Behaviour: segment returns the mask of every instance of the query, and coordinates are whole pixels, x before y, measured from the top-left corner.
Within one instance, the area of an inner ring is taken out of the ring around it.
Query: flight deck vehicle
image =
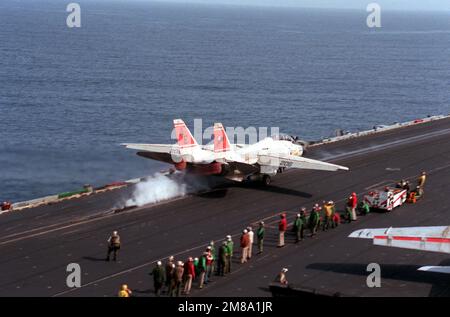
[[[364,201],[369,205],[371,209],[376,209],[390,211],[399,206],[403,205],[407,198],[407,190],[405,189],[391,188],[387,187],[382,190],[374,190],[370,192],[364,196]]]

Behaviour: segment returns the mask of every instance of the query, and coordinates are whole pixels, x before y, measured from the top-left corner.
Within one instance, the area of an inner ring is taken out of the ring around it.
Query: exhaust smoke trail
[[[147,204],[155,203],[173,198],[185,196],[187,192],[185,183],[178,180],[172,179],[160,173],[155,173],[154,175],[139,183],[135,187],[132,197],[125,202],[125,207],[140,206]]]

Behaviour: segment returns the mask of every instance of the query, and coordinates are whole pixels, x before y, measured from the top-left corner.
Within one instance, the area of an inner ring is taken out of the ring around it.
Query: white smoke
[[[128,199],[125,203],[125,207],[136,206],[141,206],[147,204],[155,203],[177,197],[181,197],[186,195],[186,184],[167,177],[160,173],[156,173],[156,174],[137,184],[132,195],[132,198]]]

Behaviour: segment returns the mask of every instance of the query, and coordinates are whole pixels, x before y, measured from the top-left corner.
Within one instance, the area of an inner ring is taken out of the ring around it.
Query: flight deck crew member
[[[331,222],[330,223],[332,228],[338,227],[337,226],[340,220],[339,218],[339,214],[340,213],[336,212],[336,207],[334,201],[329,201],[332,203],[331,206],[331,219],[330,217]]]
[[[286,214],[284,213],[280,215],[280,217],[281,219],[279,223],[279,238],[278,247],[284,247],[285,243],[284,240],[284,236],[287,229],[287,225]]]
[[[303,222],[301,216],[301,214],[297,214],[296,218],[294,221],[293,228],[296,238],[295,242],[297,243],[303,239]]]
[[[304,238],[304,230],[306,229],[308,222],[307,223],[306,208],[304,207],[302,207],[300,211],[301,224],[302,224],[300,231],[300,240],[301,242]]]
[[[231,235],[227,235],[227,254],[226,256],[227,258],[225,270],[225,273],[231,273],[232,260],[234,249],[234,243],[232,240],[232,239]]]
[[[418,184],[417,186],[421,188],[423,192],[423,190],[426,180],[426,173],[424,170],[421,174],[421,175],[418,179]]]
[[[187,262],[184,264],[185,284],[184,291],[185,295],[189,295],[192,286],[192,282],[196,275],[194,263],[194,259],[191,257],[189,257]]]
[[[406,183],[407,182],[403,179],[398,183],[396,184],[396,188],[400,188],[403,189]]]
[[[207,284],[210,280],[212,274],[212,270],[214,262],[214,258],[211,251],[211,246],[208,246],[206,249],[207,254],[206,259],[206,269],[205,280],[205,284]]]
[[[410,190],[410,185],[409,181],[406,181],[405,186],[404,184],[403,189],[407,190],[407,194],[409,194],[409,193],[411,189]]]
[[[275,281],[283,285],[287,285],[288,283],[286,276],[286,274],[288,270],[287,268],[283,268],[277,276],[276,275]]]
[[[425,182],[427,179],[427,173],[423,172],[422,172],[417,180],[417,191],[416,189],[417,194],[421,197],[423,196],[423,187],[425,186]]]
[[[158,298],[161,294],[161,290],[164,284],[166,276],[165,275],[165,271],[162,265],[162,261],[158,261],[156,267],[152,270],[151,274],[153,277],[155,294]]]
[[[421,198],[423,194],[423,187],[417,186],[415,192],[415,199]]]
[[[165,282],[167,290],[167,294],[169,294],[170,284],[171,286],[171,280],[173,273],[173,269],[174,261],[175,261],[173,256],[170,256],[165,266],[165,273],[166,275]]]
[[[352,221],[356,221],[357,219],[356,213],[356,209],[358,201],[357,196],[355,192],[354,191],[348,199],[347,206],[349,214],[349,222]]]
[[[251,227],[247,227],[249,239],[249,244],[247,258],[250,259],[251,259],[252,255],[252,248],[254,241],[254,233]]]
[[[225,241],[223,241],[222,245],[219,249],[218,257],[217,274],[217,275],[222,276],[224,276],[225,269],[227,258],[227,242]]]
[[[256,233],[257,237],[258,245],[258,253],[262,253],[263,251],[263,244],[265,232],[264,221],[261,221],[258,228]]]
[[[129,287],[125,284],[121,286],[121,289],[118,294],[118,297],[130,297],[132,293],[132,291],[128,288]]]
[[[120,236],[119,236],[117,231],[113,231],[112,235],[108,238],[108,251],[106,259],[106,261],[110,261],[110,254],[113,253],[113,260],[116,261],[117,259],[117,254],[119,250],[121,245]]]
[[[332,222],[333,228],[339,227],[338,226],[340,223],[340,216],[339,212],[334,211],[334,213],[332,219],[333,221]]]
[[[398,183],[397,182],[396,188],[399,188],[407,191],[407,196],[409,195],[410,191],[410,186],[409,181],[407,181],[403,179]]]
[[[247,262],[248,258],[249,239],[249,237],[247,229],[244,229],[242,235],[241,234],[240,244],[242,252],[241,255],[241,263],[243,263]]]
[[[315,235],[316,234],[320,219],[320,213],[319,215],[320,208],[318,204],[315,204],[314,208],[313,208],[309,217],[309,226],[311,233],[310,235],[311,237]]]
[[[176,286],[176,279],[175,274],[176,266],[173,262],[170,269],[170,274],[168,278],[168,291],[167,289],[168,296],[173,296],[174,291]]]
[[[200,274],[199,259],[198,257],[195,257],[193,263],[195,271],[195,275],[193,279],[195,281]]]
[[[202,289],[204,285],[206,272],[206,258],[208,254],[208,252],[204,252],[200,258],[199,261],[199,267],[200,275],[199,288]]]
[[[179,261],[178,260],[175,270],[174,269],[173,286],[174,286],[172,290],[171,296],[174,296],[179,297],[181,293],[181,288],[183,280],[184,272],[184,266],[183,262]]]
[[[361,201],[359,207],[360,214],[365,215],[369,214],[370,212],[370,205],[365,201]]]
[[[329,229],[330,225],[332,226],[332,220],[333,214],[334,202],[330,200],[324,206],[324,217],[322,229],[325,231]]]

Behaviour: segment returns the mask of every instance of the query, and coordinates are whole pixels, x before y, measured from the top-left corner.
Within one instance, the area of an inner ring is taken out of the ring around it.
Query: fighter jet
[[[270,184],[272,176],[282,171],[286,168],[294,168],[333,171],[349,169],[345,167],[302,157],[304,147],[293,139],[277,136],[266,138],[254,144],[231,144],[221,123],[214,124],[214,139],[213,145],[200,146],[190,132],[183,120],[176,118],[173,122],[177,139],[177,144],[143,144],[123,143],[126,148],[138,150],[137,155],[147,158],[173,164],[176,170],[185,170],[192,173],[220,176],[234,181],[259,180],[266,185]]]
[[[374,245],[412,249],[434,252],[446,253],[450,254],[450,226],[431,226],[429,227],[382,228],[374,229],[361,229],[353,232],[348,236],[351,238],[355,238],[372,239]],[[420,268],[417,270],[424,271],[444,273],[450,274],[450,266],[425,266]]]
[[[260,179],[266,186],[272,181],[270,177],[282,172],[287,168],[309,169],[331,171],[348,170],[347,167],[310,159],[302,157],[304,150],[304,146],[293,137],[285,135],[277,135],[266,138],[256,143],[250,145],[244,144],[231,144],[222,123],[215,123],[214,128],[214,152],[217,154],[216,161],[223,164],[225,171],[225,176],[230,179],[238,181],[249,179]]]

